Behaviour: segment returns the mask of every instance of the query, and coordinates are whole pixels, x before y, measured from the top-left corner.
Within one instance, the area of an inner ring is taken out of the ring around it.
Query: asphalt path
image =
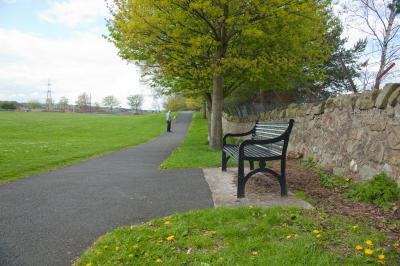
[[[158,138],[142,145],[112,153],[51,172],[23,179],[0,186],[0,265],[69,265],[100,236],[117,227],[145,222],[152,218],[165,216],[173,213],[196,209],[213,207],[211,193],[200,169],[170,170],[159,171],[159,165],[184,138],[192,117],[192,113],[181,113],[172,127],[173,132],[164,134]]]

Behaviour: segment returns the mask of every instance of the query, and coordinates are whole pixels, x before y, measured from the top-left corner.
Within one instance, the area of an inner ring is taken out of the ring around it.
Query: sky
[[[112,95],[116,96],[123,107],[127,106],[126,97],[133,94],[141,94],[145,96],[144,109],[153,109],[155,105],[151,93],[151,89],[142,82],[139,69],[133,64],[128,64],[119,57],[117,49],[102,36],[107,33],[106,20],[109,14],[104,0],[0,0],[0,100],[15,100],[21,102],[36,100],[45,103],[48,80],[50,80],[53,100],[57,102],[59,98],[64,96],[68,98],[70,103],[74,103],[79,95],[85,92],[92,95],[92,103],[100,103],[105,96]],[[348,39],[348,48],[364,35],[354,28],[347,28],[344,34]],[[335,11],[340,10],[339,5],[335,5]],[[342,16],[343,22],[347,19]],[[374,49],[371,45],[368,49]]]
[[[151,89],[141,82],[141,73],[134,64],[129,64],[118,57],[116,48],[102,36],[107,33],[105,18],[109,16],[104,0],[0,0],[0,100],[15,100],[21,102],[36,100],[45,103],[48,80],[50,80],[53,100],[57,102],[59,98],[64,96],[68,98],[70,103],[74,103],[79,95],[85,92],[92,95],[92,103],[100,103],[105,96],[112,95],[116,96],[123,107],[127,106],[126,99],[128,95],[141,94],[145,96],[144,109],[154,109]]]

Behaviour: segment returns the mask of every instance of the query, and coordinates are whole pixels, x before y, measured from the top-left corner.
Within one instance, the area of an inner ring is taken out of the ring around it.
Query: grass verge
[[[9,181],[25,176],[35,174],[66,165],[85,159],[119,149],[140,144],[160,135],[165,129],[165,114],[158,114],[134,116],[124,116],[64,113],[30,113],[0,112],[0,184]]]
[[[186,137],[179,147],[172,152],[171,156],[160,165],[160,169],[179,168],[195,168],[218,167],[221,163],[221,151],[213,151],[208,148],[208,143],[207,139],[208,131],[207,119],[202,119],[200,113],[195,113],[194,115]]]
[[[384,262],[388,265],[394,265],[396,258],[395,247],[384,247],[385,237],[367,225],[355,224],[353,220],[343,217],[331,217],[313,210],[304,211],[292,208],[287,209],[277,208],[256,208],[251,207],[230,209],[222,208],[192,211],[187,213],[173,215],[162,219],[156,219],[142,225],[119,228],[103,236],[90,248],[86,251],[75,265],[212,265],[362,265],[369,264],[376,265]]]
[[[315,204],[315,200],[311,197],[304,191],[303,191],[298,190],[293,192],[294,196],[307,202],[314,206]]]

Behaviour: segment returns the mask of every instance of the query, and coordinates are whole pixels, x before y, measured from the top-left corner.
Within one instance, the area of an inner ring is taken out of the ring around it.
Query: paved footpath
[[[24,179],[0,186],[0,265],[69,265],[75,259],[101,235],[119,226],[135,224],[154,218],[193,209],[213,207],[210,190],[203,176],[201,169],[171,170],[160,171],[158,168],[160,164],[183,139],[192,117],[192,113],[181,113],[173,126],[173,133],[166,133],[158,138],[145,144],[113,153],[58,170]]]

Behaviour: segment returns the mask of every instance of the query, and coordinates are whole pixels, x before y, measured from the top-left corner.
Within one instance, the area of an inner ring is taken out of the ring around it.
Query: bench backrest
[[[276,138],[282,135],[288,130],[289,135],[294,121],[290,120],[291,121],[258,121],[255,126],[253,132],[253,139],[259,140],[264,139],[271,139]],[[277,155],[281,155],[284,153],[286,153],[288,138],[271,144],[257,145],[259,147],[267,149],[271,152]]]

